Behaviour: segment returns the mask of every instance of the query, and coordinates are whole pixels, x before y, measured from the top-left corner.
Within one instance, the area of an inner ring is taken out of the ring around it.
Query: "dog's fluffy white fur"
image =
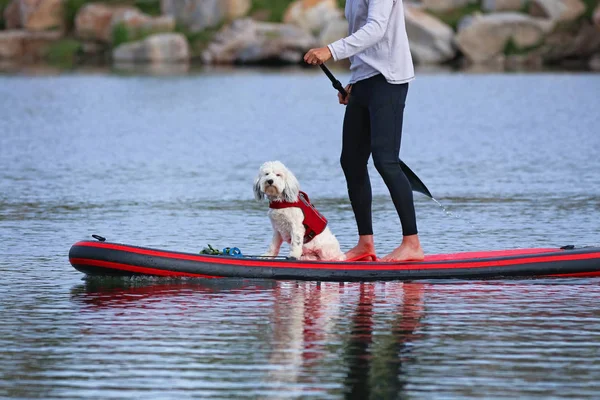
[[[290,245],[289,257],[306,260],[325,260],[329,261],[344,260],[345,256],[341,249],[338,241],[328,227],[308,243],[303,244],[305,231],[303,224],[304,216],[302,210],[296,207],[277,209],[269,209],[268,213],[273,229],[273,235],[271,243],[267,252],[263,256],[278,256],[283,241]],[[264,163],[260,168],[254,183],[254,192],[256,200],[261,200],[266,197],[269,201],[278,201],[297,202],[300,189],[299,181],[290,170],[282,163],[278,161],[270,161]]]

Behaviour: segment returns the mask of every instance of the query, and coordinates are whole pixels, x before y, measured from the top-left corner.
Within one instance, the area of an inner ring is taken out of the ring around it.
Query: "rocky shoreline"
[[[286,65],[301,64],[303,54],[310,48],[327,44],[346,35],[348,26],[343,14],[343,0],[109,0],[102,2],[83,0],[0,0],[0,65],[16,67],[47,63],[67,67],[82,65]],[[600,5],[597,0],[433,0],[405,1],[407,30],[415,63],[419,66],[450,66],[454,68],[491,68],[499,70],[540,69],[546,67],[600,71]]]

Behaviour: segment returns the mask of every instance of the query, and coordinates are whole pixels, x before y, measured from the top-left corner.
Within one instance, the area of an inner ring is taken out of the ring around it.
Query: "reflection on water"
[[[90,375],[105,398],[134,397],[139,393],[181,396],[284,398],[291,397],[373,399],[416,397],[431,398],[486,398],[530,396],[561,396],[567,390],[572,397],[593,398],[599,387],[600,368],[594,361],[599,355],[600,313],[594,303],[600,293],[597,281],[556,281],[457,283],[326,283],[235,280],[91,279],[72,288],[70,298],[75,310],[70,318],[77,327],[68,341],[50,339],[57,333],[48,335],[31,355],[35,364],[42,356],[48,364],[42,370],[22,369],[15,372],[24,380],[51,386],[64,397],[75,397],[89,390]],[[27,397],[38,393],[36,388],[20,388],[20,394]],[[62,378],[68,385],[49,384],[52,378]],[[42,317],[37,322],[43,327],[48,320]],[[24,334],[13,332],[9,337],[17,338]]]

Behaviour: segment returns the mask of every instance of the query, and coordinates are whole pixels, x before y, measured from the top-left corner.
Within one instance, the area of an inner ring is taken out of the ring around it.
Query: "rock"
[[[523,9],[527,4],[527,0],[483,0],[482,5],[482,10],[486,12],[512,11],[519,11]]]
[[[28,62],[36,62],[45,58],[51,45],[62,38],[62,33],[59,31],[47,31],[43,32],[27,32],[23,40],[23,50],[24,54],[21,61]]]
[[[122,44],[113,50],[113,58],[116,63],[137,63],[141,62],[160,63],[168,63],[187,62],[190,57],[189,45],[185,36],[178,33],[162,33],[149,36],[143,40]]]
[[[596,53],[600,52],[600,35],[597,28],[588,21],[584,21],[581,26],[576,31],[566,30],[557,30],[547,37],[541,51],[545,61],[549,63],[557,63],[563,60],[570,59],[586,60]]]
[[[586,11],[586,4],[581,0],[531,0],[529,10],[530,15],[536,17],[547,18],[556,21],[572,21],[583,15]]]
[[[0,59],[19,59],[23,57],[24,51],[24,42],[25,32],[20,30],[8,30],[6,31],[0,31]]]
[[[454,58],[456,54],[456,50],[453,44],[454,36],[454,32],[452,28],[443,22],[418,8],[406,5],[405,10],[406,28],[409,40],[412,55],[416,63],[422,64],[441,63]]]
[[[475,2],[472,0],[422,0],[421,2],[424,8],[434,11],[438,12],[442,12],[449,11],[461,8],[466,6],[471,3]]]
[[[230,21],[246,16],[250,10],[252,5],[252,0],[226,0],[222,2],[225,7],[224,15],[226,19]]]
[[[589,62],[589,68],[593,71],[600,71],[600,53],[598,53],[591,58]]]
[[[299,63],[307,50],[318,45],[313,36],[294,25],[260,22],[246,18],[237,20],[222,29],[215,37],[202,54],[202,58],[205,63],[227,64],[236,63],[248,64],[265,63]]]
[[[121,6],[116,6],[112,7],[99,3],[91,3],[81,8],[75,19],[75,26],[77,37],[88,41],[93,40],[105,43],[111,43],[113,40],[113,34],[115,27],[120,26],[125,28],[128,41],[139,39],[153,33],[162,33],[175,31],[175,19],[171,16],[152,17],[133,7]]]
[[[530,53],[532,54],[515,55],[511,55],[506,57],[505,62],[505,68],[508,70],[540,70],[543,66],[543,61],[541,56],[537,53]]]
[[[82,43],[82,52],[87,55],[99,55],[105,52],[106,48],[106,46],[94,41],[86,41]]]
[[[324,46],[334,42],[345,37],[349,36],[349,26],[347,20],[343,19],[334,19],[329,21],[321,32],[318,39],[319,45]]]
[[[112,32],[117,25],[123,26],[126,30],[128,39],[133,40],[139,39],[153,33],[165,33],[174,31],[175,27],[175,19],[171,16],[162,16],[154,18],[137,10],[125,10],[125,11],[113,13],[110,24]]]
[[[136,8],[123,6],[119,7],[111,7],[101,3],[91,3],[82,7],[77,14],[75,20],[75,33],[79,39],[100,41],[109,44],[112,40],[112,30],[113,28],[112,21],[116,13],[139,12]]]
[[[173,16],[178,24],[180,23],[192,32],[198,32],[208,28],[219,26],[224,20],[231,20],[243,16],[250,10],[251,4],[251,0],[161,0],[161,9],[163,14]]]
[[[554,27],[554,23],[515,12],[502,12],[475,16],[470,23],[465,25],[456,36],[456,44],[469,60],[475,63],[485,62],[503,53],[505,47],[510,39],[519,48],[526,48],[540,45],[545,37]]]
[[[340,19],[344,16],[337,6],[337,0],[297,0],[289,5],[284,15],[283,22],[289,24],[293,24],[309,32],[319,34],[327,25],[329,21]]]
[[[19,0],[21,25],[27,30],[32,31],[41,31],[53,29],[63,30],[65,21],[64,14],[64,0]]]
[[[5,23],[5,29],[10,30],[18,29],[22,27],[19,0],[12,0],[4,10],[3,14]]]
[[[7,59],[18,60],[22,62],[26,62],[37,61],[41,59],[45,56],[50,45],[61,39],[62,34],[58,31],[48,32],[40,32],[20,30],[9,30],[7,31],[0,31],[0,59]]]

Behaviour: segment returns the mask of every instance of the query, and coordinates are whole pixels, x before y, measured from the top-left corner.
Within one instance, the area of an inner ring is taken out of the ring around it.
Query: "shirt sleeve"
[[[374,45],[382,39],[386,33],[393,5],[396,0],[369,0],[367,21],[364,26],[348,37],[339,40],[328,45],[329,48],[335,61],[347,58],[361,52]]]

